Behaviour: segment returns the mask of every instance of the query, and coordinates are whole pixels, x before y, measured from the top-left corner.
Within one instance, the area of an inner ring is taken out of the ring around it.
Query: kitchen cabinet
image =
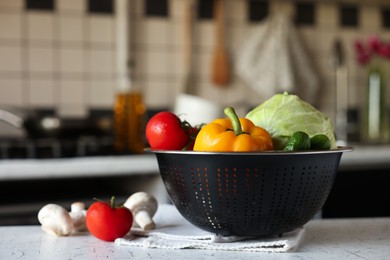
[[[390,216],[390,191],[389,187],[390,183],[390,168],[385,169],[361,170],[339,172],[337,176],[331,192],[322,210],[322,217],[327,218],[378,217]]]
[[[361,146],[357,145],[354,152],[344,154],[341,163],[339,171],[337,175],[331,192],[322,210],[322,218],[346,218],[369,217],[390,217],[390,191],[389,187],[390,181],[390,146],[385,145],[371,146]]]
[[[55,203],[69,209],[72,202],[81,201],[88,205],[92,203],[95,197],[104,200],[116,196],[118,201],[123,201],[134,192],[143,191],[151,193],[161,202],[166,202],[168,198],[158,171],[157,162],[153,154],[144,154],[140,155],[112,156],[83,157],[54,159],[34,159],[0,160],[0,225],[26,225],[37,224],[37,214],[40,208],[49,203]]]

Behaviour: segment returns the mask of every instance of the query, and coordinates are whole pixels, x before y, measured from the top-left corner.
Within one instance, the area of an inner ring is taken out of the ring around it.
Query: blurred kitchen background
[[[177,98],[183,92],[187,74],[191,74],[190,93],[220,106],[234,106],[242,117],[250,109],[267,99],[274,93],[286,90],[299,94],[316,107],[329,115],[336,124],[338,115],[343,127],[343,141],[352,144],[360,144],[359,115],[365,101],[367,82],[367,67],[357,64],[354,46],[356,40],[366,41],[370,35],[377,35],[384,40],[390,41],[390,2],[386,0],[333,0],[329,1],[245,0],[223,0],[222,24],[215,23],[214,0],[129,0],[125,28],[118,20],[124,21],[118,0],[0,0],[0,117],[0,150],[1,154],[0,169],[2,197],[10,195],[16,200],[0,202],[0,216],[4,223],[15,223],[16,215],[20,217],[17,223],[34,223],[35,210],[44,203],[53,200],[68,204],[74,199],[110,196],[116,192],[122,195],[148,187],[158,195],[160,200],[164,200],[164,191],[156,177],[156,164],[153,157],[136,155],[129,159],[113,149],[113,109],[124,83],[120,73],[129,68],[128,82],[141,93],[145,107],[145,120],[155,112],[166,109],[174,110]],[[228,57],[228,81],[218,85],[212,80],[213,70],[212,64],[218,33],[217,28],[222,28],[222,42]],[[53,132],[46,135],[33,125],[40,120],[52,127],[62,123],[65,128],[60,134]],[[82,158],[99,156],[95,161],[82,162],[79,168],[62,158]],[[242,68],[268,67],[267,73],[243,75]],[[372,166],[382,174],[390,168],[381,167],[386,160],[378,160],[374,160],[365,166]],[[264,82],[276,83],[271,86],[253,84],[253,78],[264,78]],[[123,52],[128,58],[127,64],[118,64],[117,57]],[[389,149],[385,145],[380,150],[380,158],[387,158]],[[20,126],[20,120],[30,120],[30,131]],[[257,52],[268,53],[268,59],[254,59]],[[389,91],[384,94],[388,108],[390,97]],[[60,159],[52,165],[46,158]],[[137,181],[128,177],[134,173],[139,177]],[[368,183],[365,174],[359,181]],[[187,3],[193,4],[188,14]],[[290,56],[287,67],[283,60]],[[126,51],[118,41],[123,40]],[[379,142],[382,146],[389,141],[385,140]],[[369,157],[372,153],[366,152],[363,157]],[[351,170],[359,171],[359,164]],[[380,214],[372,210],[366,214]],[[380,194],[388,200],[390,196]],[[351,169],[344,167],[348,174]]]
[[[55,110],[58,115],[66,117],[86,117],[91,110],[111,110],[117,93],[115,1],[103,0],[0,0],[0,107],[13,106],[35,109]],[[281,12],[292,14],[298,35],[321,82],[319,88],[320,96],[313,104],[334,118],[336,102],[335,95],[335,66],[331,61],[335,58],[334,43],[340,40],[344,64],[348,70],[348,84],[340,86],[348,89],[348,107],[352,110],[359,109],[363,101],[363,90],[366,85],[366,69],[357,64],[353,46],[356,39],[366,39],[369,35],[378,34],[382,39],[390,38],[390,3],[386,1],[283,1],[225,0],[225,45],[232,63],[243,49],[243,45],[256,33],[270,14]],[[129,9],[129,21],[132,31],[129,37],[133,69],[132,80],[142,91],[147,109],[171,108],[181,88],[184,70],[183,61],[185,0],[132,0]],[[213,1],[200,0],[194,5],[193,30],[193,72],[197,95],[211,100],[223,106],[230,105],[249,108],[260,103],[270,96],[262,95],[246,85],[231,69],[231,79],[226,87],[216,87],[211,80],[211,64],[215,43],[215,23],[213,19]],[[2,124],[0,130],[9,134],[16,134],[14,129]]]

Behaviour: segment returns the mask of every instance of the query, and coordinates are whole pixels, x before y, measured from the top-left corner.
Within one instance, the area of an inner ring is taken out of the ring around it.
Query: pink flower
[[[379,55],[385,58],[390,58],[390,44],[382,44],[380,47],[378,53],[379,51]]]
[[[364,47],[361,41],[357,40],[356,40],[354,44],[355,45],[355,49],[356,49],[358,53],[364,52]]]
[[[378,37],[375,35],[373,35],[369,37],[367,43],[368,41],[368,45],[371,51],[378,53],[379,53],[379,49],[380,49],[382,44]]]
[[[380,40],[378,36],[375,35],[369,36],[365,45],[362,41],[358,40],[354,41],[354,45],[356,53],[356,58],[357,62],[361,65],[365,65],[370,62],[371,58],[375,56],[377,56],[386,59],[390,59],[390,43],[386,43]]]
[[[368,63],[370,61],[371,57],[371,55],[369,51],[364,47],[362,42],[360,41],[355,41],[355,47],[357,56],[357,61],[360,65],[364,65]]]
[[[364,53],[357,55],[357,61],[360,65],[364,65],[368,63],[369,63],[369,62],[371,58],[371,56],[367,54],[362,54]]]

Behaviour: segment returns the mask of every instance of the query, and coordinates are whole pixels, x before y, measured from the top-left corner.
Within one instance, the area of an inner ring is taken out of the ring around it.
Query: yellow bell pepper
[[[273,143],[270,134],[264,129],[253,124],[249,119],[243,118],[238,118],[233,108],[229,107],[224,109],[224,112],[227,118],[221,119],[216,119],[210,123],[202,127],[196,138],[193,150],[196,151],[230,152],[234,151],[245,152],[269,150],[273,150]]]

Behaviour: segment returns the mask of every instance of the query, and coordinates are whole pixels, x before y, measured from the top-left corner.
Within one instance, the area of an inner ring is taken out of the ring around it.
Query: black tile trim
[[[114,0],[88,0],[87,5],[87,9],[89,14],[100,14],[113,15],[114,13]]]
[[[198,0],[197,7],[197,13],[198,19],[207,20],[213,19],[214,15],[214,0]]]
[[[348,4],[341,4],[340,7],[339,11],[340,13],[340,26],[343,27],[358,27],[359,25],[359,9],[356,5]]]
[[[37,10],[50,11],[54,11],[55,9],[55,4],[54,0],[25,0],[25,9],[28,10]]]
[[[295,14],[295,23],[298,25],[315,25],[316,17],[316,5],[312,3],[306,2],[297,2],[295,6],[296,11]]]
[[[145,0],[144,3],[145,4],[144,8],[145,12],[145,16],[154,17],[168,17],[169,15],[169,0]]]
[[[248,4],[247,12],[248,10],[247,17],[249,22],[256,22],[261,21],[268,16],[269,12],[269,1],[265,0],[247,0],[247,6]]]
[[[390,29],[390,6],[388,7],[382,7],[381,10],[382,26],[387,29]]]

